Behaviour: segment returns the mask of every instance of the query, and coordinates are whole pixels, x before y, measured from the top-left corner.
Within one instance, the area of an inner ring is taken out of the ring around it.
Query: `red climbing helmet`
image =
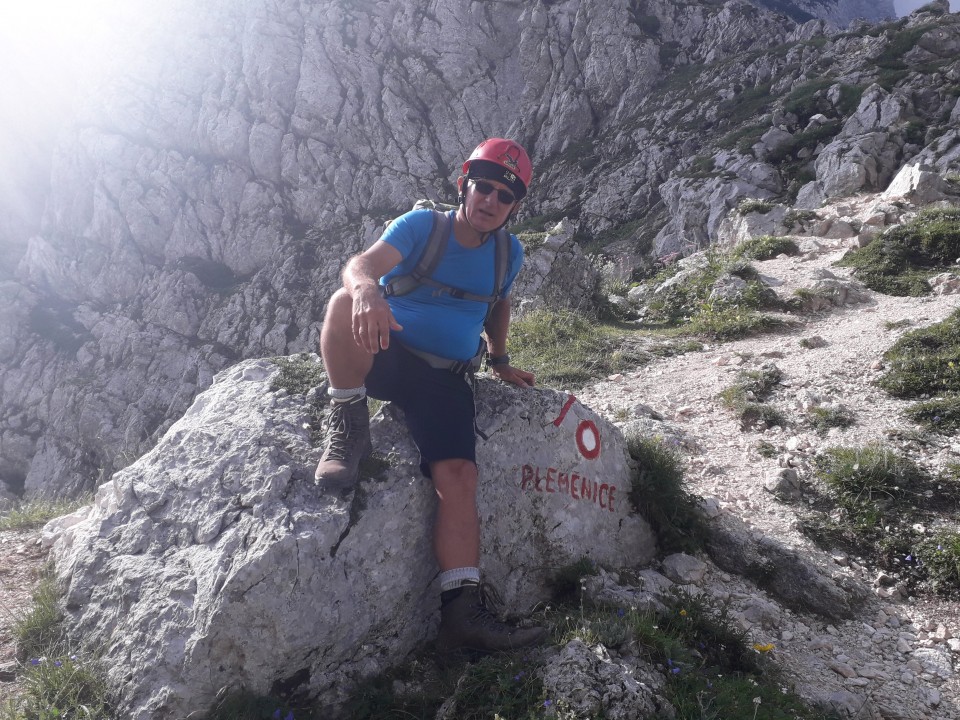
[[[488,138],[477,146],[463,165],[463,173],[469,178],[481,178],[499,181],[509,186],[519,201],[524,197],[532,177],[532,164],[528,155],[524,148],[514,141],[501,138]]]

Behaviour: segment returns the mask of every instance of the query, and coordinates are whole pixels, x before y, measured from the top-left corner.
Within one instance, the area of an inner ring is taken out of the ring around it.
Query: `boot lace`
[[[326,457],[330,459],[344,461],[349,458],[354,446],[359,439],[358,434],[351,432],[357,421],[358,412],[366,413],[365,403],[358,402],[334,403],[332,408],[325,421],[325,430],[327,445]]]
[[[487,628],[502,630],[508,627],[498,618],[497,608],[502,605],[502,598],[493,586],[486,583],[481,582],[478,588],[478,602],[472,607],[471,620],[474,624]]]

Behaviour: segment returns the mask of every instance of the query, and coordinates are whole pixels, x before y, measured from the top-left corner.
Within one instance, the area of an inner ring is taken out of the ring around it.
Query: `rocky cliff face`
[[[803,186],[806,200],[884,183],[904,161],[921,154],[929,165],[947,169],[957,165],[958,24],[943,2],[911,20],[842,33],[828,28],[861,14],[874,21],[893,14],[891,2],[758,2],[801,19],[800,11],[819,18],[805,23],[740,0],[723,3],[652,0],[514,3],[408,2],[400,4],[247,0],[198,10],[185,2],[169,4],[137,57],[90,108],[55,155],[51,190],[40,234],[31,239],[13,280],[0,283],[0,479],[15,491],[69,493],[91,487],[152,445],[217,371],[241,359],[312,350],[323,310],[344,258],[374,239],[380,224],[419,197],[451,199],[459,162],[482,136],[504,134],[524,142],[534,155],[538,176],[523,219],[531,226],[569,216],[579,239],[614,254],[686,252],[713,241],[724,212],[741,197],[794,196]],[[851,157],[864,169],[841,181]]]

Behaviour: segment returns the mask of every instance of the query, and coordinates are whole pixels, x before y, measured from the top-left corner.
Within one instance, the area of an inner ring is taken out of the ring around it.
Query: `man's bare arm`
[[[380,290],[379,278],[395,267],[402,259],[400,252],[392,246],[382,241],[378,241],[366,251],[350,259],[342,273],[343,286],[353,299],[352,325],[355,342],[372,355],[389,346],[389,334],[391,330],[401,330]]]

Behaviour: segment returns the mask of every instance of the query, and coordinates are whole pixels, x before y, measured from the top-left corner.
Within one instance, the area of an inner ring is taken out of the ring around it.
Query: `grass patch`
[[[955,310],[945,321],[905,333],[883,356],[890,364],[890,368],[878,381],[879,386],[895,397],[904,398],[918,398],[924,395],[929,396],[960,393],[960,310]]]
[[[954,531],[940,531],[933,536],[920,541],[914,546],[911,559],[926,569],[927,582],[934,593],[947,597],[955,597],[960,590],[960,534]]]
[[[733,251],[733,257],[757,260],[766,260],[774,258],[781,254],[792,255],[799,254],[800,250],[796,242],[789,238],[766,235],[749,239],[737,245]]]
[[[700,256],[700,265],[683,269],[670,268],[649,281],[658,289],[644,310],[644,320],[653,325],[681,328],[685,332],[720,341],[740,338],[782,327],[783,321],[758,313],[759,309],[779,306],[775,294],[760,282],[756,269],[739,259],[711,248]],[[737,277],[745,281],[746,285],[732,298],[711,298],[715,284],[725,275]]]
[[[312,720],[315,716],[311,714],[307,715],[302,708],[292,708],[282,700],[269,696],[258,696],[252,693],[242,691],[229,694],[217,703],[209,715],[207,720],[295,720]]]
[[[761,720],[828,720],[822,710],[809,708],[788,689],[768,656],[774,646],[753,644],[728,615],[727,609],[706,596],[695,597],[676,591],[665,614],[586,602],[553,604],[537,620],[550,628],[553,643],[561,646],[578,639],[589,646],[601,645],[624,653],[637,654],[664,675],[663,697],[677,709],[677,720],[700,720],[705,717],[750,718]],[[433,720],[444,702],[448,717],[471,720],[534,720],[575,717],[563,698],[549,697],[542,681],[546,659],[539,653],[515,653],[486,657],[475,663],[439,666],[430,655],[421,655],[399,668],[362,682],[352,693],[344,711],[354,720]],[[580,691],[592,701],[592,706],[583,717],[603,718],[611,702],[591,687]],[[705,707],[717,710],[717,714],[701,715]]]
[[[949,267],[960,254],[960,208],[922,210],[915,220],[887,230],[867,246],[850,253],[837,264],[854,268],[853,274],[872,290],[895,296],[919,296],[931,293],[928,278]]]
[[[705,303],[690,320],[689,326],[690,332],[718,341],[728,341],[752,336],[782,328],[784,323],[776,318],[756,312],[751,309],[717,303]]]
[[[59,499],[55,500],[41,499],[23,501],[11,509],[0,513],[0,531],[29,529],[43,526],[52,519],[68,514],[92,502],[92,496],[86,495],[73,499]]]
[[[559,311],[540,309],[514,321],[511,326],[508,348],[515,365],[534,372],[540,384],[559,387],[579,387],[594,379],[621,371],[637,363],[637,359],[623,348],[613,329],[599,324],[578,313],[563,310]]]
[[[909,491],[918,487],[923,479],[923,472],[909,459],[878,445],[869,445],[862,448],[831,448],[816,460],[817,476],[825,483],[829,493],[841,508],[846,510],[856,526],[864,528],[878,527],[886,518],[886,511],[904,499]]]
[[[785,215],[784,220],[785,226],[791,229],[802,228],[805,224],[815,222],[819,217],[815,211],[809,210],[789,210]]]
[[[855,418],[851,412],[845,408],[841,407],[812,407],[808,413],[809,421],[812,427],[820,434],[824,434],[832,428],[846,428],[855,424]]]
[[[951,394],[944,397],[916,403],[906,411],[906,415],[915,422],[934,432],[945,434],[953,434],[960,431],[960,394]]]
[[[611,648],[637,648],[641,657],[661,671],[666,679],[663,693],[675,710],[677,720],[701,720],[705,718],[738,718],[762,720],[827,720],[833,716],[806,706],[798,696],[788,690],[767,655],[775,649],[772,644],[756,644],[729,618],[727,609],[705,595],[695,597],[678,591],[671,601],[672,608],[664,615],[630,609],[593,605],[569,611],[562,608],[553,614],[557,644],[579,638],[588,644],[600,643]],[[549,717],[565,717],[562,707],[557,707],[557,714]],[[593,717],[604,717],[602,706]]]
[[[13,632],[17,645],[17,658],[20,663],[22,694],[0,707],[0,720],[53,720],[57,718],[93,718],[105,720],[115,717],[110,706],[105,676],[99,663],[95,658],[83,657],[70,646],[63,629],[63,616],[59,606],[60,596],[51,573],[48,571],[33,592],[33,608],[14,623]]]
[[[562,601],[577,597],[580,590],[581,583],[585,577],[597,574],[597,568],[593,561],[587,557],[581,557],[578,561],[559,568],[550,579],[550,585],[554,598]]]
[[[943,514],[954,515],[960,503],[960,481],[946,473],[933,478],[908,458],[878,444],[861,447],[831,447],[815,459],[814,471],[823,488],[823,496],[815,500],[812,514],[801,521],[801,530],[823,547],[838,547],[865,557],[872,563],[901,580],[911,589],[941,589],[944,584],[925,561],[917,562],[922,547],[927,555],[931,553],[930,537],[921,529]]]
[[[634,469],[629,497],[634,509],[650,522],[656,532],[661,548],[665,551],[692,551],[702,546],[704,534],[702,516],[698,507],[700,498],[686,492],[681,459],[677,451],[661,440],[635,436],[627,439],[628,451],[634,462]]]
[[[305,395],[313,388],[323,385],[327,382],[326,375],[322,364],[306,353],[288,357],[275,357],[270,360],[281,370],[273,378],[270,388],[273,393],[284,388],[288,393]]]
[[[718,396],[723,405],[732,411],[738,418],[742,429],[747,430],[758,426],[768,428],[775,426],[786,427],[786,418],[780,411],[764,402],[768,399],[782,378],[782,371],[775,365],[771,363],[762,366],[759,370],[741,372],[735,384],[723,390]]]
[[[777,457],[778,453],[776,446],[765,440],[760,440],[756,446],[757,451],[760,456],[769,459]]]

